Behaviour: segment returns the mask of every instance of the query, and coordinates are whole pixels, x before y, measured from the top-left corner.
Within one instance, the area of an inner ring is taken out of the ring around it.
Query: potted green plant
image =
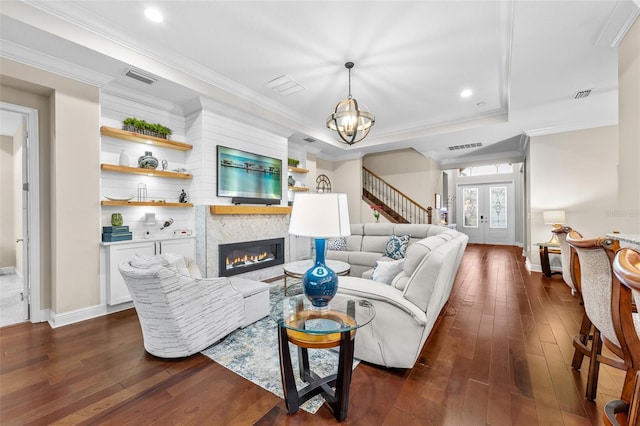
[[[294,167],[298,167],[300,161],[292,158],[288,158],[288,165]]]
[[[157,123],[153,124],[152,123],[148,123],[144,120],[140,120],[134,117],[130,117],[123,120],[123,129],[129,131],[151,136],[168,139],[172,133],[171,129]]]

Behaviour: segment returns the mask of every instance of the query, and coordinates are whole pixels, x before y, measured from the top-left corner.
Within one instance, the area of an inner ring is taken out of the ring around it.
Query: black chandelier
[[[360,110],[357,101],[351,96],[351,70],[354,66],[354,62],[347,62],[345,65],[349,72],[349,90],[348,97],[338,102],[332,114],[329,115],[326,122],[327,127],[332,130],[337,132],[341,142],[351,145],[364,139],[368,134],[375,122],[375,117],[369,112]]]

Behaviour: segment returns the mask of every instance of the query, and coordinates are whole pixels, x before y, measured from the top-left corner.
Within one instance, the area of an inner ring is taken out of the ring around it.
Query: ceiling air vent
[[[449,146],[448,149],[452,151],[455,150],[468,149],[473,148],[482,147],[482,143],[472,143],[470,144],[465,144],[461,145]]]
[[[585,98],[589,96],[592,90],[593,89],[588,89],[586,90],[579,91],[574,95],[574,99],[580,99]]]
[[[312,143],[316,141],[316,140],[310,137],[306,137],[308,138],[304,138],[303,140],[309,143]]]
[[[157,79],[153,77],[136,70],[132,69],[129,69],[124,75],[128,77],[150,85],[156,83]]]
[[[292,78],[286,75],[283,75],[265,83],[265,86],[282,95],[287,96],[294,94],[305,89],[304,87]]]

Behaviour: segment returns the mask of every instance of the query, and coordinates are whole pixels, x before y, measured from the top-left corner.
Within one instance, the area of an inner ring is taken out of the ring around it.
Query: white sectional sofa
[[[352,235],[346,240],[346,251],[331,250],[327,251],[327,258],[345,261],[351,265],[351,276],[339,277],[339,293],[369,300],[375,306],[376,316],[370,325],[358,331],[355,341],[355,356],[361,360],[388,367],[412,369],[443,307],[448,300],[468,239],[467,235],[445,227],[433,225],[385,224],[354,224],[351,229]],[[387,262],[392,260],[384,257],[386,245],[392,235],[400,236],[410,235],[404,260],[394,262],[400,264],[401,270],[393,276],[389,283],[374,281],[375,274],[372,269],[378,262]]]

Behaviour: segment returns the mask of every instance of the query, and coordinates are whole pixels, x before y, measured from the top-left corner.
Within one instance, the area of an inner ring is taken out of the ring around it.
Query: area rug
[[[228,369],[278,396],[283,398],[282,384],[280,372],[278,349],[277,325],[269,316],[247,327],[235,331],[219,342],[206,349],[202,353]],[[338,353],[333,350],[309,350],[309,360],[312,370],[322,377],[337,373]],[[320,394],[303,403],[300,408],[310,413],[315,413],[325,401]],[[290,344],[291,357],[296,379],[297,388],[301,389],[308,384],[300,380],[298,372],[297,346]],[[271,284],[270,289],[270,301],[271,305],[283,297],[283,281],[278,281]],[[293,289],[288,287],[288,295],[301,291],[299,286]],[[360,361],[354,360],[353,369],[357,366]]]

